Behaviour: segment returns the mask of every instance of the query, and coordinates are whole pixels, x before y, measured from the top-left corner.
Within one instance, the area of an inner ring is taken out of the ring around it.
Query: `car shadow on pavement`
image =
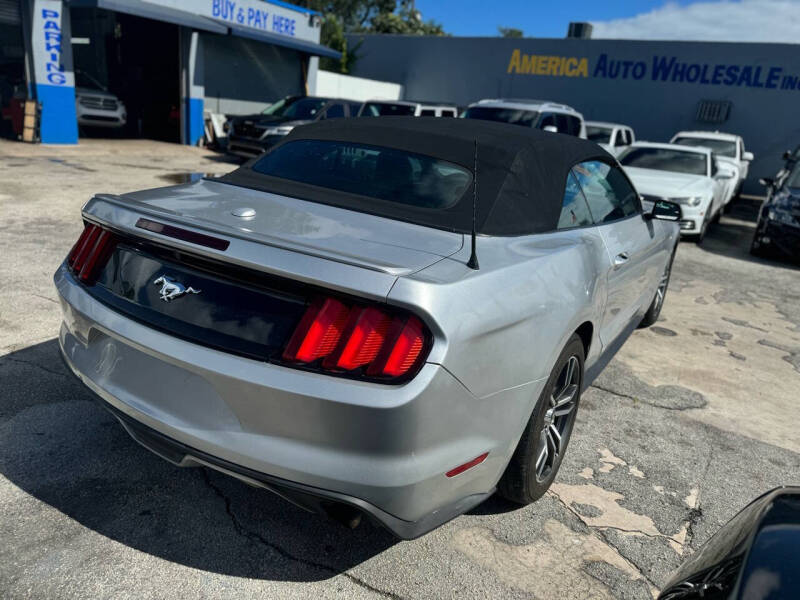
[[[74,545],[75,528],[64,525],[65,516],[94,532],[139,551],[194,568],[233,576],[286,581],[315,581],[330,578],[386,550],[397,542],[388,532],[366,521],[354,530],[298,508],[271,493],[204,468],[177,468],[137,444],[68,371],[60,359],[56,339],[0,356],[0,389],[4,390],[0,411],[0,470],[7,479],[30,496],[12,503],[0,497],[0,504],[12,507],[6,524],[15,534],[10,539],[26,539],[27,544],[46,544],[49,549]],[[31,525],[32,513],[53,522],[49,526]],[[41,509],[41,503],[56,510]]]

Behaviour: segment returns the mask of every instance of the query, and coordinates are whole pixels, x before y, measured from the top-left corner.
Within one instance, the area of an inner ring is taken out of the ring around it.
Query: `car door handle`
[[[617,267],[624,265],[628,261],[629,257],[628,252],[622,252],[617,254],[614,260],[614,266]]]

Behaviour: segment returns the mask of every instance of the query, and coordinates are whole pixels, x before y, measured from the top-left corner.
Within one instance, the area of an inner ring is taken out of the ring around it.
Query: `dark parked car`
[[[800,144],[792,151],[788,150],[784,153],[782,157],[785,162],[784,169],[791,170],[800,160]]]
[[[788,174],[777,179],[763,178],[759,181],[768,188],[768,197],[761,207],[755,232],[751,247],[751,253],[758,256],[764,256],[776,251],[786,254],[794,258],[800,257],[800,164],[795,164]]]
[[[756,600],[800,599],[800,487],[781,487],[766,493],[747,506],[725,525],[698,551],[681,566],[659,596],[659,600]]]
[[[347,100],[305,96],[289,96],[269,106],[260,113],[244,116],[232,117],[228,124],[228,152],[249,158],[259,155],[283,139],[297,126],[320,120],[356,116],[362,103]]]

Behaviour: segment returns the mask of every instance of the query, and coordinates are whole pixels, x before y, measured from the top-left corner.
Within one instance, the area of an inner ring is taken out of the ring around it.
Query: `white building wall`
[[[309,77],[308,86],[309,95],[341,98],[362,101],[373,99],[379,99],[396,100],[402,98],[403,86],[395,83],[345,75],[316,69],[316,77]]]

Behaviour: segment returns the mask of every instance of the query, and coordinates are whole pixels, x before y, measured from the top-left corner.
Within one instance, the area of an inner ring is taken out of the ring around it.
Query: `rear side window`
[[[412,105],[397,104],[376,102],[368,102],[363,105],[360,116],[413,116],[416,108]]]
[[[426,156],[394,149],[348,142],[317,140],[295,140],[278,146],[258,160],[251,168],[258,173],[316,186],[402,204],[435,209],[444,209],[455,205],[471,184],[472,178],[470,171],[458,165]]]
[[[561,213],[557,227],[560,230],[589,225],[593,224],[593,220],[587,203],[580,186],[574,174],[570,172],[567,178]]]
[[[563,132],[569,135],[576,136],[576,137],[580,135],[581,127],[581,121],[579,118],[572,115],[562,115],[564,119],[565,125]]]
[[[536,122],[539,115],[538,111],[533,111],[518,109],[478,106],[472,106],[467,109],[464,114],[464,118],[478,119],[504,122],[529,127],[536,127]]]
[[[324,114],[322,118],[341,118],[345,116],[344,108],[344,104],[331,104],[327,109]]]
[[[572,171],[577,179],[583,192],[595,224],[605,223],[628,217],[640,212],[640,203],[638,195],[621,170],[606,163],[598,161],[587,161],[574,166]]]
[[[558,129],[558,124],[555,115],[550,113],[543,114],[537,128],[543,129],[549,126],[555,127],[560,132]]]

